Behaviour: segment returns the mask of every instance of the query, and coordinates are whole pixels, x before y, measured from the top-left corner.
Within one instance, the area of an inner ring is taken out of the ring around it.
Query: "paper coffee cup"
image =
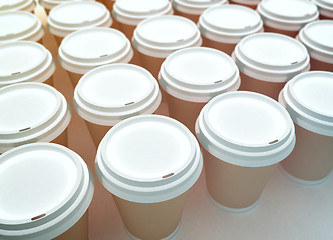
[[[209,195],[215,203],[223,209],[235,212],[247,211],[256,205],[264,188],[270,177],[277,163],[284,159],[290,154],[294,147],[295,143],[295,132],[293,123],[287,111],[278,103],[274,100],[261,94],[243,91],[245,92],[231,92],[222,94],[212,99],[202,110],[196,122],[196,129],[197,137],[202,147],[205,165],[207,188]]]
[[[197,23],[201,14],[208,8],[225,4],[229,3],[228,2],[228,0],[214,0],[210,1],[204,0],[173,0],[171,1],[175,12],[175,15],[177,15],[185,17],[191,20],[196,23]]]
[[[166,93],[166,97],[168,104],[169,112],[171,117],[181,122],[194,134],[195,122],[203,106],[212,98],[222,93],[229,91],[235,91],[239,88],[240,84],[239,70],[231,57],[221,51],[210,48],[200,47],[191,47],[174,52],[168,56],[162,65],[159,77],[159,83]]]
[[[113,63],[127,63],[132,59],[133,53],[130,42],[125,36],[124,34],[117,30],[109,28],[97,27],[92,28],[87,28],[72,33],[65,37],[59,48],[59,61],[63,68],[68,71],[73,85],[75,87],[82,75],[94,68],[100,66]]]
[[[8,11],[4,12],[0,12],[0,44],[13,41],[24,40],[32,41],[41,43],[41,39],[44,35],[44,30],[40,21],[36,16],[28,12],[24,11]]]
[[[47,12],[49,13],[50,10],[54,7],[63,3],[69,2],[73,0],[39,0],[40,5],[44,7]],[[84,0],[87,1],[96,1],[94,0]]]
[[[232,55],[240,71],[240,76],[242,80],[240,90],[252,91],[264,94],[276,100],[277,100],[279,94],[286,82],[298,74],[310,70],[309,56],[307,51],[303,44],[292,38],[281,34],[271,33],[257,33],[243,38],[237,45]]]
[[[260,0],[230,0],[230,4],[235,4],[245,6],[251,8],[255,10],[257,7],[257,5],[262,1]]]
[[[0,213],[1,217],[0,234],[0,238],[9,240],[13,239],[38,240],[52,239],[61,240],[88,240],[88,218],[87,211],[93,196],[94,188],[93,178],[87,166],[81,157],[69,149],[58,144],[46,143],[34,143],[18,147],[7,152],[0,156],[0,168],[1,196]]]
[[[199,177],[202,170],[202,157],[197,140],[184,125],[171,118],[157,115],[144,115],[129,118],[117,124],[106,134],[98,148],[95,165],[98,178],[105,188],[112,194],[124,224],[129,234],[137,239],[169,239],[178,228],[185,203],[188,190],[193,186]]]
[[[91,27],[110,27],[112,24],[112,20],[109,12],[104,5],[98,2],[90,1],[73,1],[64,3],[54,7],[50,12],[48,16],[48,30],[55,36],[57,41],[59,45],[64,37],[73,32],[84,28]]]
[[[171,4],[168,0],[139,0],[141,1],[133,0],[119,0],[114,3],[112,14],[115,20],[118,22],[119,28],[126,36],[127,38],[131,40],[133,35],[133,32],[138,23],[145,19],[153,16],[164,15],[173,15],[173,10]]]
[[[166,57],[175,51],[183,48],[190,47],[201,46],[202,42],[200,33],[196,25],[190,20],[186,18],[178,16],[166,15],[168,16],[159,16],[146,19],[140,22],[134,31],[132,42],[133,46],[138,52],[141,64],[145,68],[157,79],[161,66]]]
[[[292,37],[296,37],[300,29],[308,23],[319,19],[319,12],[315,4],[312,1],[296,0],[291,1],[287,0],[262,0],[259,4],[257,10],[263,19],[265,31],[268,32],[272,32],[284,34]]]
[[[333,4],[331,0],[312,0],[312,2],[316,4],[319,10],[320,18],[321,19],[326,19],[333,20]]]
[[[264,31],[263,27],[263,23],[259,14],[255,11],[249,8],[243,6],[232,4],[225,4],[227,5],[218,6],[207,9],[200,17],[198,24],[199,29],[202,35],[203,41],[203,46],[207,47],[211,47],[222,51],[230,55],[231,55],[237,43],[243,38],[251,34],[262,32]]]
[[[320,183],[326,179],[333,168],[332,156],[333,142],[333,74],[332,72],[317,71],[313,71],[298,75],[286,84],[279,97],[279,102],[286,108],[294,122],[296,127],[296,132],[297,142],[294,150],[288,158],[281,162],[281,165],[287,174],[298,182],[306,184],[315,184]]]
[[[51,54],[45,47],[40,44],[34,42],[28,41],[14,41],[9,43],[0,44],[0,88],[9,85],[17,83],[26,82],[42,82],[53,86],[53,81],[52,76],[55,70],[55,64]]]
[[[33,12],[33,11],[35,7],[35,2],[32,0],[2,0],[0,3],[0,12],[7,11],[19,10],[24,11]]]
[[[71,115],[69,107],[63,95],[54,88],[48,85],[40,83],[20,83],[0,88],[0,111],[2,115],[0,119],[0,153],[4,152],[18,146],[30,143],[39,142],[55,142],[67,146],[67,127],[70,121]]]
[[[310,60],[311,70],[333,71],[333,21],[329,20],[321,20],[311,23],[307,24],[300,32],[297,38],[299,40],[305,45],[308,51],[310,56]]]
[[[88,129],[94,142],[97,147],[101,140],[109,129],[117,123],[129,117],[141,114],[150,114],[156,111],[160,104],[161,98],[161,94],[157,82],[148,71],[138,66],[130,64],[122,64],[111,64],[96,68],[86,73],[80,80],[74,91],[74,107],[78,114],[86,121]]]

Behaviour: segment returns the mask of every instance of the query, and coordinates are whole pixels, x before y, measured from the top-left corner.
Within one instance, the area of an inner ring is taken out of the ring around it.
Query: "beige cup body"
[[[61,43],[64,38],[65,37],[54,36],[58,45],[59,47]]]
[[[168,105],[170,117],[171,117],[181,122],[195,135],[195,124],[196,120],[199,115],[201,110],[207,102],[192,102],[183,100],[175,97],[169,94],[166,94],[166,98]]]
[[[256,10],[257,6],[257,4],[253,5],[248,4],[240,3],[230,0],[230,4],[235,4],[245,6],[253,9]]]
[[[96,147],[96,149],[99,145],[101,141],[106,134],[111,128],[113,126],[106,126],[95,124],[85,120],[86,124],[92,139]]]
[[[43,83],[47,84],[51,86],[54,86],[53,78],[51,75],[51,77],[44,81]]]
[[[333,17],[331,17],[320,14],[320,17],[319,15],[320,20],[333,20]]]
[[[318,60],[310,56],[310,63],[311,71],[331,71],[332,73],[333,69],[333,63],[329,63]]]
[[[240,78],[242,79],[241,84],[239,90],[242,91],[250,91],[260,93],[270,97],[276,100],[278,100],[278,96],[280,92],[283,88],[286,83],[287,82],[272,82],[259,80],[251,77],[240,72]]]
[[[136,52],[140,55],[139,56],[141,65],[151,73],[155,79],[158,79],[158,75],[162,64],[164,62],[165,58],[158,58],[154,57],[144,54],[139,51]]]
[[[293,31],[281,29],[274,28],[266,25],[264,25],[265,32],[271,32],[283,34],[291,37],[294,38],[298,35],[300,29],[296,31]]]
[[[182,16],[193,21],[195,23],[197,23],[199,19],[200,15],[201,14],[191,14],[184,12],[182,12],[176,9],[174,9],[174,15]]]
[[[83,75],[84,74],[79,74],[68,71],[69,76],[71,80],[73,87],[75,88],[78,83],[80,79]]]
[[[333,137],[326,136],[315,133],[305,129],[296,124],[295,123],[296,140],[296,144],[294,149],[290,155],[284,160],[280,163],[284,170],[291,175],[299,179],[307,181],[320,181],[326,178],[330,173],[333,168],[333,161],[332,156],[333,150]]]
[[[205,166],[207,190],[211,197],[219,204],[225,207],[235,209],[240,209],[247,208],[254,205],[258,200],[277,164],[263,167],[243,167],[230,164],[211,155],[206,149],[202,148]]]
[[[127,38],[128,38],[130,42],[133,36],[133,32],[136,27],[136,25],[129,25],[118,21],[119,30],[124,33]]]
[[[87,210],[77,223],[72,226],[72,227],[62,234],[55,238],[53,239],[56,240],[88,240],[88,210]]]
[[[56,143],[62,145],[66,147],[68,147],[68,128],[66,128],[61,134],[51,141],[51,143]]]
[[[235,47],[237,43],[233,44],[229,43],[218,42],[208,38],[202,35],[203,42],[202,46],[217,49],[231,56],[232,52],[233,52]]]
[[[117,207],[123,222],[128,232],[135,237],[140,239],[149,240],[153,240],[162,239],[170,235],[175,232],[180,222],[183,210],[185,206],[187,196],[187,192],[186,192],[175,198],[166,201],[155,203],[141,203],[131,202],[117,197],[113,195],[113,198]]]

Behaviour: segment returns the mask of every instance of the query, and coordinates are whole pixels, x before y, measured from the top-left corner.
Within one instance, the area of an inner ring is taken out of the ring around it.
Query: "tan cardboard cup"
[[[35,2],[32,0],[2,0],[0,3],[0,12],[7,11],[19,10],[24,11],[33,12],[33,11],[35,7]]]
[[[50,11],[53,7],[54,7],[61,4],[72,1],[73,0],[39,0],[40,5],[43,6],[47,13],[48,15]],[[87,1],[96,1],[94,0],[84,0]]]
[[[86,121],[88,129],[96,147],[97,147],[102,139],[109,129],[117,123],[129,117],[141,114],[150,114],[156,111],[160,104],[161,100],[161,94],[157,82],[148,71],[138,66],[130,64],[119,64],[111,64],[96,68],[86,73],[80,80],[74,91],[74,107],[78,114]]]
[[[228,0],[213,0],[209,1],[205,0],[173,0],[171,1],[175,12],[175,15],[177,15],[185,17],[191,20],[196,23],[197,23],[201,14],[207,9],[211,7],[217,6],[225,4],[228,4]]]
[[[275,33],[257,33],[243,38],[237,45],[232,55],[240,71],[240,75],[242,80],[240,90],[252,91],[264,94],[276,100],[278,99],[279,92],[282,90],[286,82],[298,74],[310,70],[310,61],[308,53],[303,44],[296,40],[288,36]]]
[[[264,95],[256,93],[242,91],[244,92],[234,92],[224,93],[212,99],[202,110],[196,122],[196,132],[203,151],[208,193],[210,197],[216,205],[227,211],[236,212],[241,212],[248,211],[256,205],[264,188],[270,177],[277,163],[287,157],[291,152],[295,144],[295,132],[293,123],[287,111],[278,103],[274,100]]]
[[[141,1],[133,0],[119,0],[114,3],[112,14],[115,20],[118,22],[119,28],[126,36],[127,38],[131,40],[133,35],[133,31],[140,22],[145,19],[153,16],[164,15],[173,15],[173,10],[171,4],[168,0],[139,0]]]
[[[195,135],[195,122],[203,106],[212,98],[222,93],[230,91],[236,91],[240,85],[240,80],[238,68],[230,56],[218,50],[202,47],[193,47],[179,50],[169,55],[162,65],[159,77],[160,86],[165,90],[170,116],[171,117],[181,122]]]
[[[143,115],[129,118],[117,124],[106,134],[98,148],[95,165],[97,175],[101,183],[112,195],[124,224],[130,236],[134,239],[170,239],[176,232],[180,223],[182,212],[186,202],[186,196],[189,190],[195,183],[199,177],[202,170],[202,157],[199,145],[196,139],[184,125],[171,118],[158,115]]]
[[[295,148],[289,157],[280,163],[285,173],[295,181],[304,184],[317,184],[325,181],[333,168],[332,156],[333,142],[333,74],[332,72],[318,71],[313,71],[299,74],[286,84],[279,97],[279,102],[286,108],[294,122],[296,127],[296,134],[297,140]]]
[[[54,142],[62,145],[67,146],[67,127],[70,121],[71,113],[68,105],[63,95],[54,88],[46,84],[40,83],[20,83],[0,88],[0,111],[3,115],[0,119],[0,153],[4,152],[18,146],[30,143],[39,142]]]
[[[60,46],[58,52],[59,61],[62,67],[68,71],[73,85],[75,87],[82,76],[90,70],[99,66],[114,63],[129,63],[133,56],[133,51],[130,42],[122,32],[111,28],[99,27],[93,27],[80,30],[72,33],[65,37]]]
[[[308,51],[310,56],[310,60],[311,70],[333,71],[333,20],[321,20],[311,23],[307,24],[300,32],[297,38],[300,41],[305,45]]]
[[[41,43],[41,40],[44,35],[44,30],[40,21],[34,14],[24,11],[7,11],[5,12],[0,12],[0,44],[12,41],[25,40],[37,42]]]
[[[203,12],[199,19],[198,26],[202,36],[203,40],[203,46],[207,47],[211,47],[222,51],[230,55],[231,55],[237,43],[243,38],[251,34],[262,32],[264,31],[263,27],[263,23],[259,14],[255,11],[249,8],[243,6],[232,4],[225,4],[227,5],[218,6],[210,8]]]
[[[59,46],[64,37],[73,32],[84,28],[93,27],[111,27],[112,21],[110,13],[103,4],[93,1],[71,1],[59,5],[52,8],[48,16],[48,21],[47,26],[50,33],[54,35]]]
[[[332,1],[328,0],[311,0],[312,2],[316,4],[319,10],[320,18],[321,19],[333,20],[333,5]]]
[[[53,80],[52,76],[56,68],[51,53],[43,46],[41,44],[29,41],[12,41],[4,44],[0,44],[0,88],[10,85],[18,83],[27,82],[39,82],[46,83],[53,86]]]
[[[298,0],[288,1],[290,0],[262,0],[259,4],[257,10],[263,19],[265,31],[268,32],[272,32],[284,34],[292,37],[296,37],[300,29],[308,23],[319,19],[319,12],[317,7],[314,3],[310,1]]]
[[[248,7],[255,10],[256,9],[258,4],[259,4],[261,0],[230,0],[230,4],[234,4],[241,5],[247,7]]]
[[[0,213],[1,217],[0,234],[0,238],[11,240],[17,239],[32,240],[43,240],[47,239],[66,240],[88,240],[88,208],[92,199],[94,190],[93,177],[86,164],[80,156],[69,149],[61,145],[49,143],[32,143],[12,149],[0,156],[0,171],[1,195]],[[7,188],[3,186],[12,186]]]

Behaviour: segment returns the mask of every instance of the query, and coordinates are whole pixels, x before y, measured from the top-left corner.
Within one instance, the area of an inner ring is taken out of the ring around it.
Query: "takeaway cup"
[[[305,45],[308,51],[310,56],[310,60],[311,70],[333,71],[333,20],[322,20],[307,24],[300,32],[297,38],[299,40]]]
[[[156,115],[143,115],[129,118],[119,123],[112,128],[103,139],[97,150],[95,166],[98,178],[103,185],[112,195],[126,229],[130,235],[135,239],[169,239],[175,234],[179,226],[183,210],[189,190],[199,177],[202,170],[202,157],[197,140],[185,126],[172,118]]]
[[[1,217],[0,234],[0,238],[9,240],[14,239],[37,240],[53,239],[58,240],[88,240],[88,208],[92,199],[94,190],[93,178],[87,166],[81,157],[66,147],[57,144],[47,143],[32,143],[12,149],[0,156],[0,192],[1,196],[0,213]]]
[[[171,4],[168,0],[139,0],[141,1],[133,0],[119,0],[114,3],[112,14],[114,18],[117,22],[121,31],[125,34],[127,38],[131,40],[133,35],[133,31],[140,21],[153,16],[164,15],[173,15],[173,10]]]
[[[230,2],[231,4],[235,4],[245,6],[251,8],[255,10],[256,9],[258,4],[259,4],[261,0],[231,0]]]
[[[210,8],[203,12],[199,19],[198,26],[202,36],[203,40],[203,46],[217,49],[231,55],[237,43],[243,38],[251,34],[262,32],[264,31],[263,27],[263,23],[259,14],[255,11],[249,8],[243,6],[232,4],[225,4],[227,5],[218,6]]]
[[[94,27],[80,30],[72,33],[65,37],[59,48],[59,61],[62,67],[67,70],[71,79],[73,86],[75,87],[82,75],[94,68],[99,66],[114,63],[127,63],[132,59],[133,53],[130,42],[122,32],[114,29],[102,27]]]
[[[161,101],[161,94],[157,82],[148,71],[138,66],[130,64],[122,64],[111,64],[96,68],[86,73],[80,80],[74,91],[74,107],[77,112],[86,122],[88,129],[96,147],[97,147],[101,140],[110,128],[117,123],[129,117],[141,114],[150,114],[156,111]]]
[[[318,71],[313,71],[299,74],[286,84],[279,97],[279,101],[288,111],[295,124],[297,141],[294,151],[285,160],[280,163],[284,172],[295,181],[304,184],[317,184],[325,181],[333,168],[332,156],[333,142],[333,74],[332,72]]]
[[[231,92],[222,94],[212,99],[202,110],[196,122],[196,129],[197,137],[202,147],[205,167],[207,188],[209,196],[217,206],[228,211],[235,212],[241,212],[248,211],[256,205],[264,188],[277,164],[288,156],[294,147],[295,143],[295,132],[293,123],[287,111],[276,101],[266,96],[257,93],[245,92]]]
[[[308,23],[313,21],[318,20],[319,16],[318,10],[316,6],[313,2],[306,0],[295,0],[291,1],[287,0],[262,0],[259,4],[257,10],[263,19],[265,31],[268,32],[272,32],[284,34],[292,37],[296,37],[300,29]]]
[[[2,0],[0,3],[0,12],[7,11],[19,10],[24,11],[33,12],[33,11],[35,7],[35,2],[32,0]]]
[[[63,3],[69,2],[72,0],[39,0],[40,5],[43,6],[47,13],[48,15],[50,11],[53,7],[54,7]],[[96,1],[94,0],[84,0],[87,1]]]
[[[4,12],[0,12],[0,44],[13,41],[24,40],[32,41],[41,43],[41,40],[44,34],[44,30],[40,21],[36,16],[31,13],[24,11],[8,11]]]
[[[55,70],[55,65],[51,54],[45,47],[40,44],[34,42],[28,41],[12,41],[4,44],[0,44],[0,88],[9,85],[17,83],[26,82],[42,82],[53,86],[53,80],[52,76]]]
[[[274,33],[257,33],[243,38],[237,45],[232,55],[240,71],[240,75],[242,80],[240,90],[252,91],[264,94],[271,97],[276,100],[285,83],[293,77],[302,72],[309,71],[310,67],[309,60],[309,56],[307,51],[303,44],[296,40],[285,35]]]
[[[85,28],[92,27],[111,27],[112,23],[112,20],[109,12],[104,5],[98,2],[90,1],[73,1],[64,3],[52,8],[48,16],[48,24],[47,26],[49,30],[55,37],[59,46],[65,36],[72,32]]]
[[[202,47],[193,47],[179,50],[169,55],[162,65],[159,77],[159,83],[166,93],[170,117],[174,118],[181,122],[194,134],[195,122],[203,106],[213,97],[225,92],[232,91],[236,91],[240,85],[240,80],[238,68],[230,56],[218,50]]]
[[[0,123],[0,153],[4,152],[18,146],[30,143],[39,142],[52,142],[67,146],[67,127],[70,121],[71,115],[69,107],[63,95],[54,88],[48,85],[41,83],[20,83],[0,88],[0,110],[1,114]]]
[[[175,12],[175,15],[177,15],[185,17],[191,20],[196,23],[198,22],[200,16],[206,9],[214,6],[218,6],[223,4],[227,4],[229,0],[214,0],[210,1],[204,0],[173,0],[171,1]]]
[[[333,4],[331,0],[312,0],[317,6],[319,10],[320,18],[321,19],[326,19],[333,20]]]

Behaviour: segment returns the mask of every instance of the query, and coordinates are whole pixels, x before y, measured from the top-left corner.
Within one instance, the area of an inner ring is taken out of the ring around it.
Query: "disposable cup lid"
[[[168,0],[139,0],[141,1],[133,0],[120,0],[116,1],[113,7],[113,17],[119,22],[130,25],[137,25],[141,21],[149,17],[160,15],[168,14],[172,14],[173,12],[171,4]]]
[[[55,70],[55,65],[51,54],[45,47],[40,44],[34,42],[28,41],[15,41],[6,43],[0,45],[0,87],[1,87],[15,83],[30,81],[31,82],[43,82],[51,77]]]
[[[288,30],[293,31],[293,30],[297,31],[298,30],[307,23],[318,19],[319,13],[316,5],[312,2],[308,0],[295,0],[291,1],[287,0],[262,0],[259,4],[257,9],[262,17],[265,24],[266,25],[280,29]]]
[[[64,3],[72,1],[73,0],[40,0],[40,5],[47,9],[49,9],[49,10],[58,5]],[[87,1],[96,1],[94,0],[84,0]]]
[[[15,10],[19,10],[32,12],[34,9],[35,5],[33,0],[2,0],[0,3],[0,11]]]
[[[1,153],[12,148],[23,144],[37,142],[48,142],[52,140],[62,133],[69,123],[71,115],[69,107],[63,95],[54,88],[46,84],[38,83],[20,83],[4,87],[0,89],[0,111],[3,115],[0,119],[0,151]]]
[[[165,58],[171,53],[176,50],[187,47],[201,46],[202,41],[200,33],[196,25],[192,21],[188,19],[183,17],[170,15],[153,17],[144,20],[140,22],[134,31],[133,36],[133,44],[136,49],[144,54],[155,57],[161,58]]]
[[[250,8],[238,5],[230,4],[225,4],[227,5],[218,6],[210,8],[203,12],[203,13],[199,19],[199,28],[202,34],[206,37],[219,42],[233,43],[237,43],[244,37],[251,34],[261,32],[263,31],[263,23],[260,16],[257,12]]]
[[[216,95],[229,91],[235,91],[239,88],[240,82],[239,72],[237,67],[231,57],[221,51],[210,48],[202,47],[192,47],[179,50],[169,55],[162,65],[159,77],[160,84],[163,89],[170,94],[176,97],[187,101],[202,102],[207,102]]]
[[[133,53],[130,42],[123,33],[115,29],[98,27],[88,28],[71,33],[64,38],[59,48],[59,59],[62,66],[67,70],[75,73],[82,74],[98,66],[113,63],[127,63],[131,60]]]
[[[251,35],[244,38],[237,44],[233,53],[233,57],[240,71],[249,76],[263,81],[280,82],[285,82],[300,73],[309,70],[309,56],[306,47],[298,41],[288,36],[275,33],[259,33]]]
[[[1,196],[0,201],[0,239],[14,239],[39,240],[52,239],[60,235],[66,231],[76,223],[86,211],[92,199],[94,188],[93,178],[87,166],[81,157],[69,149],[57,144],[47,143],[34,143],[18,147],[7,152],[0,156],[0,192]]]
[[[112,126],[120,121],[129,117],[141,114],[151,114],[157,109],[161,101],[161,94],[157,82],[149,72],[143,68],[132,64],[111,64],[96,68],[86,73],[79,81],[74,92],[74,107],[80,116],[84,119],[90,122],[101,125]]]
[[[201,15],[204,10],[211,7],[229,3],[228,2],[228,0],[172,0],[172,2],[173,8],[178,10],[179,11],[184,12],[190,14],[197,15]]]
[[[312,0],[317,6],[319,9],[320,14],[326,16],[333,18],[333,1],[331,0]]]
[[[112,23],[112,20],[109,12],[104,5],[98,2],[90,1],[73,1],[71,2],[64,3],[52,8],[48,16],[48,28],[52,34],[60,37],[64,37],[70,33],[86,27],[110,27]]]
[[[329,20],[322,20],[313,22],[306,25],[299,33],[298,38],[308,49],[310,56],[315,58],[321,61],[333,64],[333,21]]]
[[[0,13],[0,43],[3,43],[11,41],[24,40],[37,41],[41,39],[44,34],[44,29],[43,31],[42,25],[39,19],[34,15],[28,12],[22,11],[7,11]]]
[[[306,73],[300,74],[289,81],[281,92],[279,98],[280,103],[285,106],[291,117],[296,124],[308,130],[322,135],[333,136],[333,72],[317,71],[312,71]]]
[[[191,132],[181,123],[171,118],[157,115],[144,115],[130,118],[123,121],[113,127],[105,136],[99,146],[97,152],[95,166],[98,178],[105,188],[113,194],[123,199],[134,202],[147,203],[162,202],[176,197],[187,191],[197,180],[202,170],[202,155],[197,141]]]
[[[293,123],[287,111],[276,101],[264,95],[252,92],[237,91],[222,94],[212,99],[202,110],[197,120],[196,127],[196,133],[199,141],[206,150],[216,157],[230,164],[247,167],[259,167],[272,165],[286,158],[291,152],[295,144],[295,132]]]

